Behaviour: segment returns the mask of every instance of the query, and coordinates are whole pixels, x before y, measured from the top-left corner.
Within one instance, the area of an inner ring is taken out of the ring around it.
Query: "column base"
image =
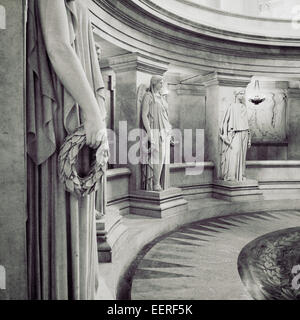
[[[219,199],[226,200],[232,202],[248,201],[255,200],[263,200],[263,192],[259,188],[258,181],[248,179],[244,181],[233,181],[215,180],[213,184],[213,197]]]
[[[98,262],[112,262],[114,256],[118,249],[118,245],[119,241],[118,240],[126,234],[127,229],[121,222],[123,217],[119,213],[119,209],[107,209],[106,214],[99,219],[96,220],[97,243],[98,253]]]
[[[130,196],[131,202],[131,206],[130,213],[134,214],[139,215],[147,216],[157,218],[162,218],[167,217],[174,214],[182,213],[188,210],[188,205],[187,201],[183,197],[182,190],[179,188],[168,188],[170,189],[159,191],[149,191],[141,190],[137,191]]]

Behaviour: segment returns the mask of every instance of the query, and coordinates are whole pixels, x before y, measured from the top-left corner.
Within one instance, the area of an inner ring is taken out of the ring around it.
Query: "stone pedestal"
[[[98,215],[99,218],[96,221],[97,239],[98,257],[98,261],[103,263],[104,262],[112,262],[113,257],[118,250],[118,245],[120,238],[126,235],[127,228],[122,224],[122,217],[119,213],[119,209],[106,209],[106,214],[101,216],[101,214]]]
[[[213,184],[213,197],[219,199],[226,200],[232,202],[248,201],[255,200],[263,200],[263,192],[259,189],[258,182],[254,180],[247,179],[247,180],[239,182],[233,181],[215,180]]]
[[[167,217],[174,214],[183,213],[188,210],[188,206],[187,201],[183,197],[181,188],[171,188],[160,192],[154,191],[149,191],[141,190],[134,192],[131,196],[131,214],[142,215],[157,218],[162,218]]]

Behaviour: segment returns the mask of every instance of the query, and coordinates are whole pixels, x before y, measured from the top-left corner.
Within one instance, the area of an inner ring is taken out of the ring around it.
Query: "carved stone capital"
[[[108,59],[108,64],[116,73],[130,71],[135,70],[155,75],[163,75],[168,69],[168,63],[161,61],[157,59],[148,57],[139,53],[129,53],[122,55],[113,57]]]

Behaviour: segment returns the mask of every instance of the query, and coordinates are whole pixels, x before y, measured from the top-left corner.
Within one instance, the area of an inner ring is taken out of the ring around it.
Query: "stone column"
[[[24,83],[25,71],[24,41],[25,35],[25,18],[24,0],[0,0],[1,15],[0,40],[0,103],[1,108],[0,129],[1,160],[0,165],[1,188],[0,201],[0,300],[10,299],[27,300],[27,270],[26,247],[26,166],[25,139],[25,101],[24,97],[25,89]]]

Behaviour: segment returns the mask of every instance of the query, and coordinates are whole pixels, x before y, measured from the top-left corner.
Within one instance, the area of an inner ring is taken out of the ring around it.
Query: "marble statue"
[[[150,85],[143,97],[141,108],[142,120],[142,127],[146,130],[149,141],[149,148],[150,152],[148,153],[146,163],[142,165],[142,189],[146,190],[159,191],[167,189],[169,186],[169,168],[171,132],[172,128],[168,116],[168,104],[166,98],[166,92],[162,92],[163,86],[163,78],[160,76],[153,76],[151,79]]]
[[[250,148],[251,144],[251,139],[248,121],[247,109],[245,103],[245,90],[240,90],[235,93],[235,102],[229,105],[229,106],[225,111],[220,127],[221,149],[221,179],[227,181],[242,181],[246,180],[245,172],[246,166],[246,158],[247,148]]]
[[[83,124],[86,136],[86,148],[82,150],[78,164],[80,173],[84,175],[89,171],[91,160],[89,147],[96,148],[104,141],[106,135],[104,85],[97,57],[86,1],[80,0],[28,0],[27,44],[27,112],[28,190],[28,228],[27,233],[28,253],[29,299],[95,299],[101,289],[99,282],[95,216],[95,193],[84,197],[77,197],[65,191],[58,178],[58,151],[66,136]]]

